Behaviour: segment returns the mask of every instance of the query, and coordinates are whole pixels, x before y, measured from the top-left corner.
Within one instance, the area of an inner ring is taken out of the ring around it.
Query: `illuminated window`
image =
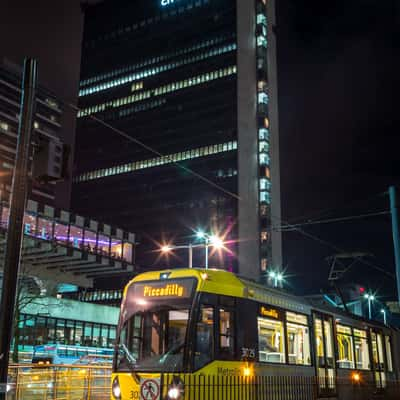
[[[385,346],[386,350],[387,366],[387,370],[390,372],[394,371],[393,370],[392,354],[390,337],[389,336],[385,336]]]
[[[110,237],[100,233],[98,234],[97,251],[100,253],[104,253],[104,255],[108,255],[109,254],[110,238]]]
[[[375,376],[377,387],[382,387],[380,388],[386,387],[385,366],[382,333],[371,332],[372,355],[372,359],[374,364]]]
[[[261,104],[268,104],[268,95],[265,93],[263,92],[258,94],[258,103]]]
[[[223,309],[219,309],[219,335],[220,339],[219,343],[220,347],[220,356],[224,359],[230,359],[234,354],[235,349],[234,340],[234,327],[233,312]]]
[[[260,233],[261,239],[262,244],[263,242],[267,242],[269,237],[269,235],[267,231],[261,231],[261,235]]]
[[[264,128],[260,128],[262,129],[259,129],[259,139],[262,140],[269,140],[269,133],[268,129]]]
[[[41,238],[47,240],[48,240],[52,239],[53,235],[53,222],[50,220],[43,218],[38,218],[36,235]]]
[[[126,98],[126,103],[131,103],[143,100],[152,96],[158,96],[164,88],[166,93],[177,90],[180,90],[184,88],[183,81],[180,81],[157,88],[153,90],[147,90],[140,94],[141,98],[138,96],[130,96]],[[236,66],[222,69],[213,72],[211,80],[229,76],[236,73]],[[86,109],[81,110],[78,113],[78,117],[86,116],[98,111],[103,111],[105,108],[105,104],[101,104],[96,106],[96,108],[90,107]],[[189,86],[195,86],[202,83],[200,79],[196,79],[200,77],[195,77],[189,80]],[[123,99],[116,99],[111,102],[111,106],[117,108],[121,106]],[[201,76],[205,77],[205,74]]]
[[[370,369],[370,364],[368,344],[367,337],[367,333],[365,330],[353,329],[354,335],[355,359],[356,365],[356,369],[366,370]]]
[[[297,314],[290,312],[286,312],[287,324],[287,331],[288,353],[288,359],[290,364],[311,365],[310,336],[307,318],[305,315]]]
[[[355,369],[354,358],[354,347],[353,342],[352,331],[350,327],[345,326],[341,325],[337,325],[336,330],[337,328],[337,337],[338,355],[337,364],[339,368],[348,368]]]
[[[118,239],[114,238],[112,238],[111,243],[111,257],[115,257],[118,258],[122,257],[122,241]]]
[[[268,266],[268,262],[267,258],[262,258],[261,261],[261,271],[265,271],[264,272],[266,271]]]
[[[89,180],[138,170],[181,161],[188,159],[192,159],[213,154],[229,151],[237,149],[237,142],[229,142],[227,143],[204,147],[164,156],[147,160],[144,160],[110,168],[85,173],[74,179],[76,182]]]
[[[123,248],[123,259],[129,263],[132,263],[133,261],[133,246],[131,243],[125,242],[124,241]]]
[[[257,46],[266,48],[267,46],[267,40],[263,35],[262,37],[261,35],[257,37]]]
[[[285,363],[285,345],[283,323],[282,321],[269,318],[258,317],[257,321],[258,323],[258,334],[259,360],[260,362],[281,363]]]
[[[6,123],[2,121],[0,121],[0,129],[5,130],[3,131],[8,131],[9,127],[10,126]]]
[[[54,237],[59,241],[64,242],[68,242],[68,232],[69,228],[68,225],[57,223],[55,223],[54,230]]]
[[[85,229],[84,236],[84,242],[85,250],[91,251],[97,248],[97,236],[96,232],[95,232],[88,230]]]
[[[260,194],[260,201],[264,203],[270,204],[271,202],[271,196],[270,192],[265,191],[261,191]]]

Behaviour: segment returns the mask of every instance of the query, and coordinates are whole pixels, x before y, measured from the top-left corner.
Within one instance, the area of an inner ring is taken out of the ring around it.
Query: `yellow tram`
[[[365,320],[332,308],[322,309],[306,300],[275,289],[265,287],[222,270],[186,269],[174,269],[144,273],[134,278],[125,288],[121,309],[111,385],[111,399],[178,400],[188,399],[205,400],[312,399],[324,396],[340,399],[354,399],[354,390],[386,391],[397,378],[400,352],[398,332],[379,323]]]

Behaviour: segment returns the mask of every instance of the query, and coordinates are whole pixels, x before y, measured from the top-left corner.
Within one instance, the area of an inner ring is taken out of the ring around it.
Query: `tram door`
[[[314,327],[315,349],[316,364],[318,380],[318,385],[320,394],[333,394],[336,390],[336,382],[334,349],[333,320],[331,316],[320,314],[314,314]]]
[[[383,337],[382,333],[371,331],[370,333],[371,337],[372,350],[373,362],[373,367],[375,376],[375,380],[377,388],[386,388],[386,373],[383,342]]]

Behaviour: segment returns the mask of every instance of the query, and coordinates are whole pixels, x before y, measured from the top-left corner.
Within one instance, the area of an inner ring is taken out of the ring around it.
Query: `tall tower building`
[[[162,240],[187,243],[196,227],[224,236],[228,249],[221,259],[211,253],[209,265],[232,269],[251,278],[262,276],[271,265],[281,265],[281,237],[271,228],[280,221],[279,152],[274,24],[275,20],[274,0],[107,0],[86,9],[82,58],[73,194],[73,207],[76,212],[91,216],[141,234],[142,242],[137,251],[137,261],[145,265],[166,263],[152,251]],[[156,150],[156,154],[121,136],[107,124]],[[182,254],[180,259],[170,259],[171,265],[186,265]],[[201,265],[203,254],[195,253],[195,265]],[[189,169],[206,178],[211,184],[190,173]]]

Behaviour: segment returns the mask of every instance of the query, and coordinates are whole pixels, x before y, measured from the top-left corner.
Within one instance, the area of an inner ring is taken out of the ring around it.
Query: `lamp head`
[[[205,237],[206,236],[204,231],[200,230],[196,232],[196,237],[199,239],[204,239]]]
[[[210,238],[210,242],[212,246],[218,249],[221,249],[224,245],[222,239],[215,235],[212,235]]]

